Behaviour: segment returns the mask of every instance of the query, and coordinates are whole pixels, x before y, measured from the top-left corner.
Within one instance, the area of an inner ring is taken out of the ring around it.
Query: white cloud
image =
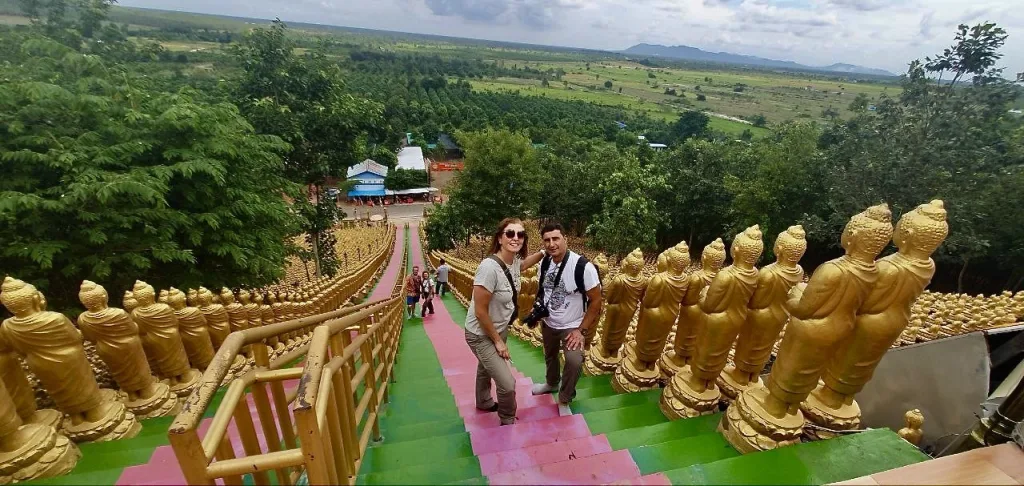
[[[1001,64],[1011,72],[1024,72],[1024,9],[1018,8],[1019,0],[900,0],[372,0],[293,0],[286,2],[267,0],[121,0],[121,5],[171,9],[240,16],[246,16],[401,31],[553,45],[618,50],[639,42],[692,46],[713,51],[723,51],[781,59],[817,65],[845,62],[902,72],[911,60],[934,54],[951,44],[956,24],[995,20],[1010,33]]]

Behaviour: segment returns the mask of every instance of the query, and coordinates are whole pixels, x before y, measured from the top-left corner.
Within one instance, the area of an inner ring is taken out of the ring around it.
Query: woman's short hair
[[[490,248],[490,253],[495,254],[499,252],[501,248],[501,237],[505,231],[507,226],[514,224],[518,224],[525,227],[519,218],[506,218],[501,221],[492,237]],[[523,238],[521,247],[518,253],[517,253],[520,258],[526,258],[528,254],[528,235]]]

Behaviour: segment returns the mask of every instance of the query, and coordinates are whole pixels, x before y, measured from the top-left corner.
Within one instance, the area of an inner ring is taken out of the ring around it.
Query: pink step
[[[562,442],[555,442],[514,450],[491,453],[478,456],[482,473],[487,476],[559,462],[579,459],[605,453],[612,452],[612,448],[604,435],[589,437],[583,437]]]
[[[519,408],[527,408],[556,403],[554,397],[549,394],[535,396],[531,394],[529,387],[516,387],[516,401]],[[453,393],[457,405],[461,410],[464,406],[469,407],[475,406],[475,393],[472,391],[468,391],[463,394]],[[492,397],[495,396],[492,388]],[[463,412],[462,416],[467,416]]]
[[[160,446],[154,452],[147,464],[128,467],[124,469],[116,484],[121,485],[173,485],[186,484],[185,480],[171,446]]]
[[[531,422],[519,423],[509,426],[482,429],[470,432],[471,443],[475,454],[479,455],[502,451],[506,451],[538,445],[590,436],[590,431],[582,415],[573,415]]]
[[[475,374],[473,376],[465,375],[461,375],[453,377],[445,377],[449,388],[456,394],[462,392],[475,392],[476,383]],[[531,378],[528,377],[516,378],[516,388],[525,387],[530,387],[534,384]]]
[[[641,477],[640,472],[626,449],[577,459],[542,465],[530,468],[501,473],[488,477],[488,484],[493,485],[535,484],[556,485],[601,484]]]
[[[662,473],[654,473],[642,477],[617,481],[607,484],[614,485],[619,485],[623,486],[628,485],[645,486],[671,486],[672,483],[666,475]]]
[[[496,412],[486,412],[474,409],[471,415],[463,416],[466,430],[471,432],[475,430],[497,427],[500,426],[500,421]],[[526,408],[521,408],[517,410],[517,422],[530,422],[554,418],[559,416],[557,405],[549,405]]]

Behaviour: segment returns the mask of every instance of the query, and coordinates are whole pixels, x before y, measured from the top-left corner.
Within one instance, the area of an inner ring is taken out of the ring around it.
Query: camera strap
[[[569,252],[567,252],[559,266],[554,279],[552,286],[553,289],[557,287],[558,284],[561,280],[563,272],[566,266],[569,259]],[[539,286],[539,298],[544,299],[544,287],[543,280]],[[548,295],[548,299],[541,300],[546,307],[550,298]],[[546,277],[546,274],[543,276]]]
[[[513,278],[505,262],[498,256],[493,254],[488,257],[498,263],[507,279],[512,293],[512,300],[514,307],[513,312],[508,324],[511,325],[518,316],[518,291],[515,286]]]

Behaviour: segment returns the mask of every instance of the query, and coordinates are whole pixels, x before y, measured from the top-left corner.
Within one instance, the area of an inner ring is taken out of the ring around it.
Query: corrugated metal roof
[[[426,166],[423,153],[422,148],[418,146],[409,146],[401,149],[397,155],[398,162],[396,168],[415,170],[426,170]]]
[[[370,159],[367,159],[362,162],[351,167],[347,171],[347,178],[351,178],[365,172],[368,172],[376,174],[386,178],[389,168]]]

